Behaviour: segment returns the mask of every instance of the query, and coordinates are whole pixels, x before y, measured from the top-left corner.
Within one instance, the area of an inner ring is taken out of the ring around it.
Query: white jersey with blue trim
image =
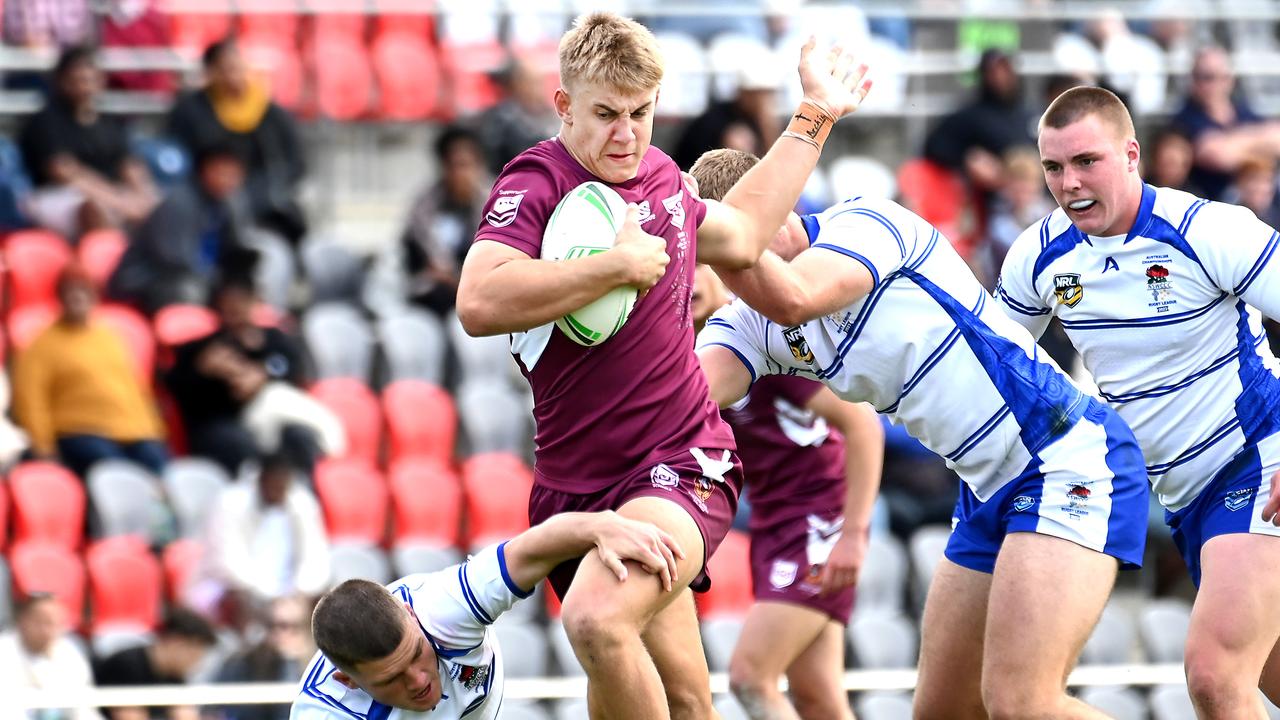
[[[698,338],[699,346],[724,345],[734,351],[757,377],[767,374],[800,374],[817,377],[844,400],[868,402],[944,459],[984,502],[1025,468],[1039,450],[1067,431],[1082,414],[1087,399],[1036,345],[1027,331],[1000,311],[949,242],[927,222],[891,200],[858,197],[803,219],[814,252],[835,252],[858,260],[871,272],[875,285],[868,295],[842,310],[793,328],[778,327],[739,300],[715,314]]]
[[[1098,386],[1101,395],[1132,428],[1143,450],[1149,478],[1163,506],[1175,511],[1188,505],[1234,455],[1280,429],[1280,367],[1267,345],[1258,310],[1280,319],[1280,276],[1272,262],[1280,235],[1243,207],[1207,201],[1181,191],[1144,185],[1139,213],[1129,234],[1109,237],[1087,236],[1074,227],[1060,208],[1025,232],[1010,246],[996,295],[1004,310],[1038,336],[1056,315]]]
[[[416,712],[393,708],[374,701],[364,690],[349,688],[333,678],[335,665],[318,652],[307,668],[291,711],[290,720],[411,720],[430,718],[434,720],[495,720],[502,702],[503,668],[496,638],[488,628],[498,616],[531,593],[518,588],[507,573],[503,544],[485,548],[464,563],[431,573],[409,575],[386,586],[390,592],[411,607],[421,629],[436,653],[442,689],[442,699],[432,711]]]

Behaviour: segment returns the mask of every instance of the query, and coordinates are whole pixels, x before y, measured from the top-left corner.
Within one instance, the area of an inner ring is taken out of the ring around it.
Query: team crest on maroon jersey
[[[504,227],[509,225],[516,219],[521,202],[527,190],[512,191],[504,190],[499,193],[486,217],[487,222],[494,227]]]

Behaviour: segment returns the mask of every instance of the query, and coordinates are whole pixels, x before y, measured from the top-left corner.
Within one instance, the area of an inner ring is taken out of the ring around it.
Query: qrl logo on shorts
[[[650,477],[652,485],[667,490],[673,490],[678,486],[679,480],[679,476],[671,468],[664,464],[659,464],[651,469]]]
[[[790,561],[780,560],[776,560],[772,566],[769,578],[770,585],[777,589],[783,589],[792,585],[796,578],[798,567],[797,563]]]

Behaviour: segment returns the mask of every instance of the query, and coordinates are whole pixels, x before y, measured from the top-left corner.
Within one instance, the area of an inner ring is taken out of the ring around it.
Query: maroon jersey
[[[547,487],[569,493],[595,493],[642,468],[653,466],[692,448],[735,449],[733,436],[713,403],[694,351],[690,296],[696,259],[696,229],[706,215],[706,205],[686,188],[676,164],[662,151],[650,146],[633,180],[611,186],[626,202],[639,204],[641,228],[666,240],[671,260],[662,279],[637,303],[624,327],[603,344],[590,348],[577,345],[551,324],[511,336],[512,351],[533,392],[536,425],[535,481]],[[557,204],[569,191],[588,180],[600,180],[580,166],[556,138],[541,142],[511,161],[496,181],[475,239],[501,242],[538,259],[547,222]]]
[[[742,462],[752,511],[750,526],[752,530],[763,529],[812,514],[821,515],[842,510],[845,496],[845,445],[843,437],[805,407],[823,385],[815,381],[793,376],[773,375],[762,377],[753,385],[743,407],[723,411],[724,417],[732,426],[738,442],[738,453]]]

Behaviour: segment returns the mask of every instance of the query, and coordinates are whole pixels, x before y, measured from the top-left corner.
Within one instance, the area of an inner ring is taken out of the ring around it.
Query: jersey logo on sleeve
[[[487,222],[494,227],[504,227],[509,225],[516,219],[520,204],[527,190],[512,191],[508,190],[499,191],[499,196],[494,202],[490,210],[486,215]]]
[[[1060,303],[1068,307],[1074,307],[1080,302],[1083,296],[1083,290],[1079,274],[1067,273],[1055,275],[1053,279],[1055,296]]]
[[[685,220],[685,210],[683,207],[683,188],[675,194],[662,200],[663,205],[670,217],[670,224],[677,228],[683,228]]]
[[[813,363],[815,359],[813,354],[803,334],[802,329],[798,326],[794,326],[786,329],[784,332],[784,337],[794,357],[797,361],[809,364]]]
[[[638,215],[638,223],[642,225],[652,220],[655,216],[652,211],[648,200],[644,200],[637,205]]]

